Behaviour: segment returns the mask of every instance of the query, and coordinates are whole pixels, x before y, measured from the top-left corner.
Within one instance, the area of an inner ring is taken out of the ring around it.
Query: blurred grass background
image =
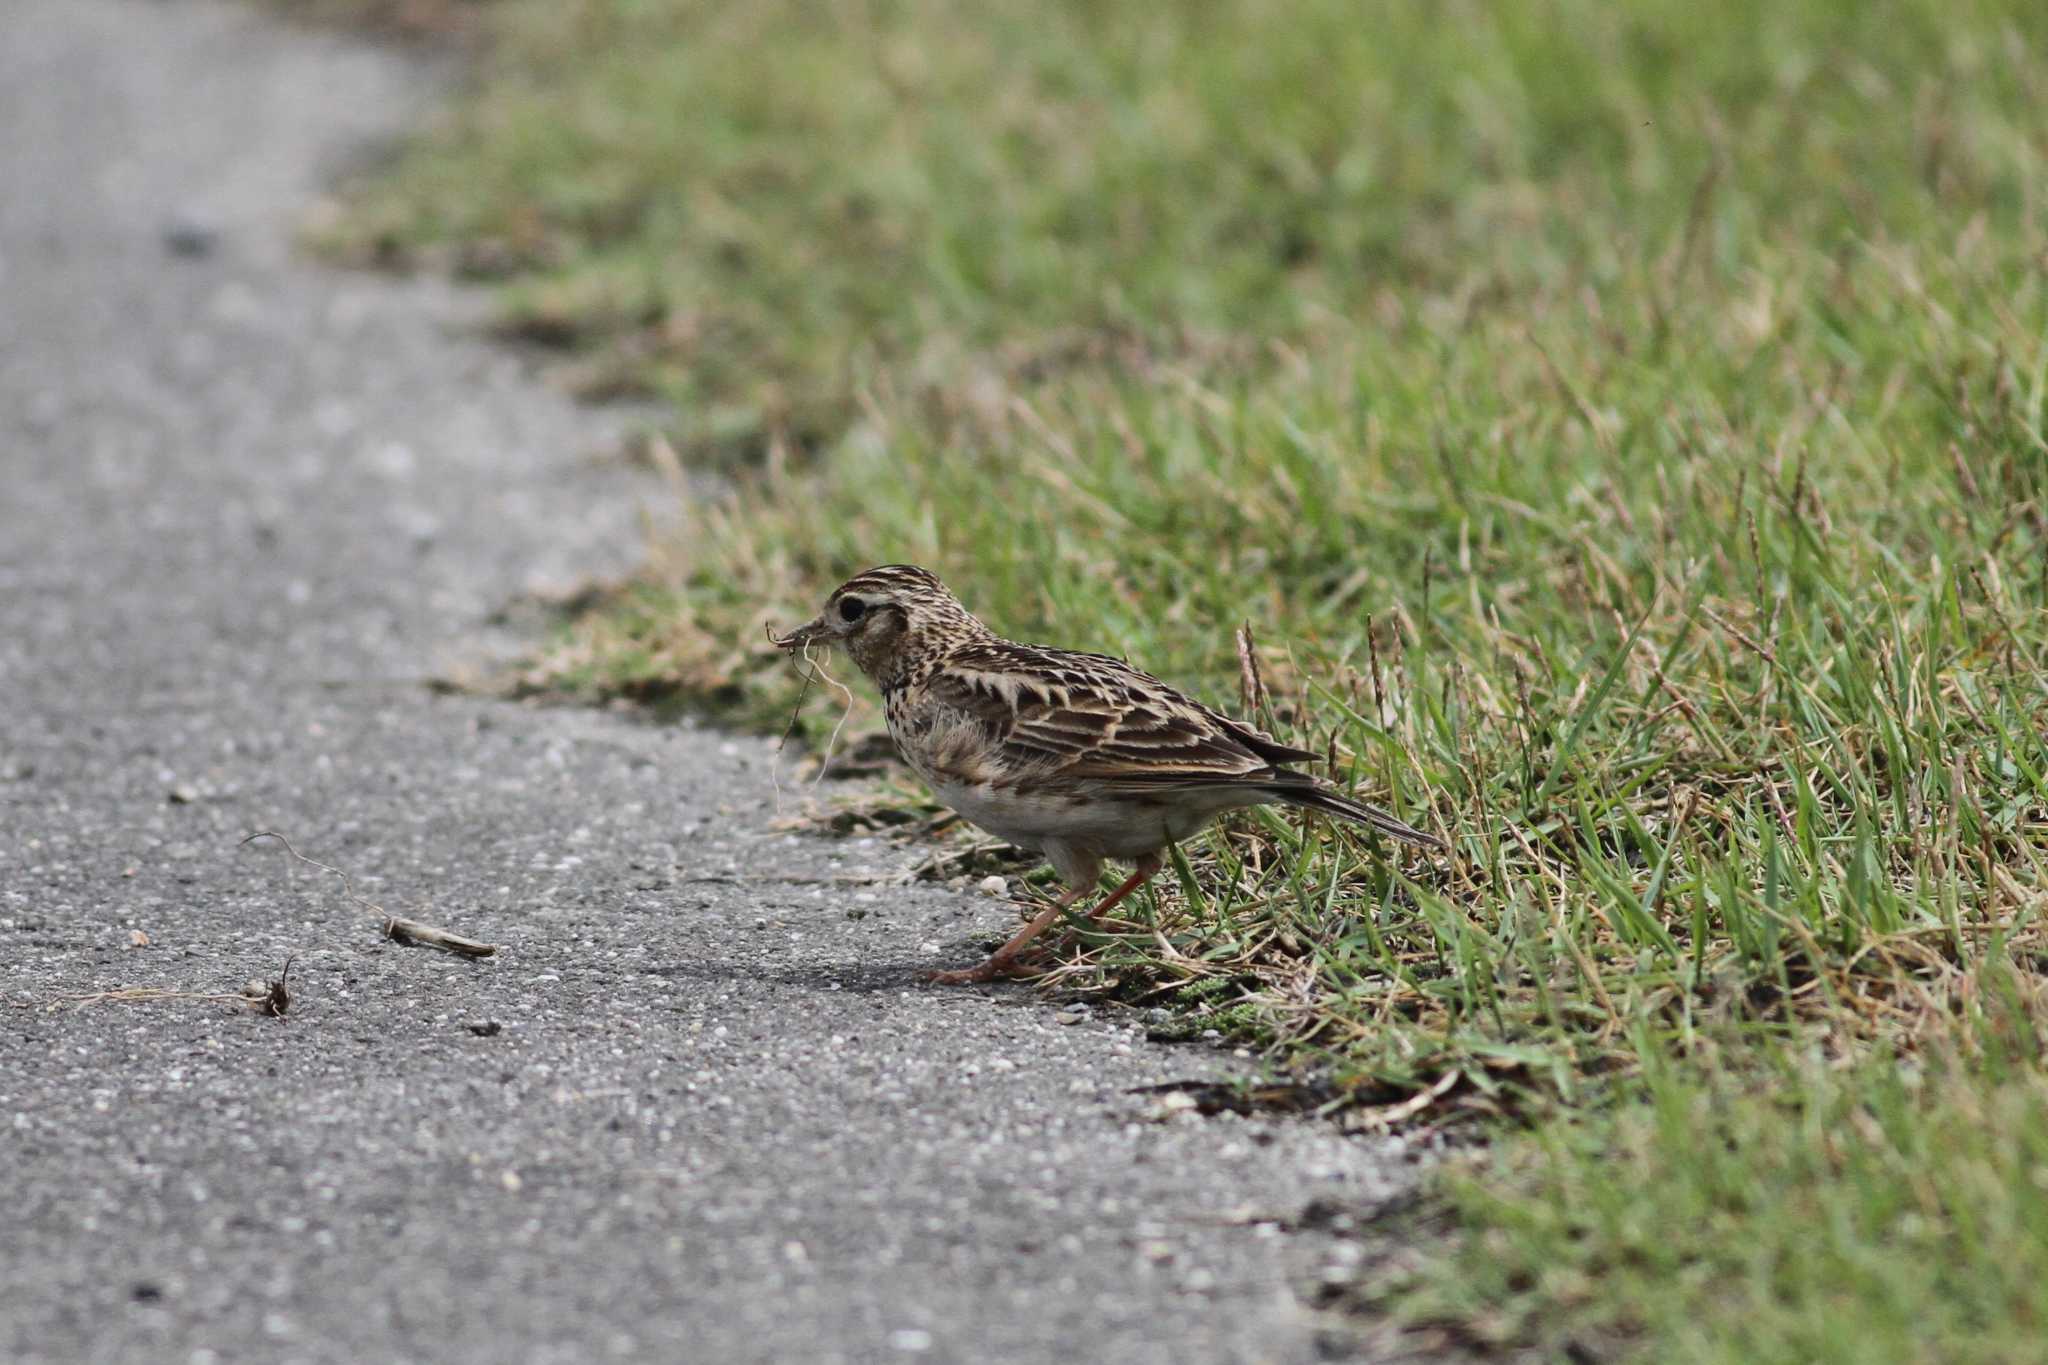
[[[728,475],[639,581],[578,622],[538,676],[568,691],[662,697],[779,724],[795,686],[760,627],[805,617],[838,579],[876,562],[924,562],[1006,634],[1122,653],[1221,702],[1234,690],[1234,628],[1251,621],[1275,692],[1269,722],[1459,849],[1457,864],[1396,863],[1346,833],[1254,813],[1201,842],[1134,921],[1083,941],[1061,976],[1160,1001],[1353,1083],[1361,1105],[1430,1094],[1421,1122],[1510,1115],[1527,1126],[1452,1184],[1455,1245],[1364,1298],[1483,1344],[1665,1359],[2012,1359],[2047,1307],[2048,1218],[2016,1218],[2048,1189],[2038,1060],[2048,855],[2048,280],[2048,10],[2031,0],[1440,3],[1200,0],[1161,6],[857,0],[498,0],[474,89],[323,233],[337,255],[497,281],[506,331],[559,353],[558,374],[589,396],[655,395],[675,413],[659,450]]]

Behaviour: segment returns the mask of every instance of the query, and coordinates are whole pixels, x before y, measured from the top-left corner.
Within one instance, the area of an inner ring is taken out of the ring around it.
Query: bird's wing
[[[990,640],[960,649],[926,686],[931,703],[971,717],[1001,747],[1001,767],[1040,780],[1081,780],[1138,786],[1225,781],[1271,774],[1275,764],[1308,761],[1318,755],[1278,743],[1250,726],[1224,716],[1118,659]]]

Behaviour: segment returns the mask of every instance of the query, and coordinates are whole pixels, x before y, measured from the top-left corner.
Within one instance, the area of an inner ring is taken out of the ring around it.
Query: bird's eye
[[[860,620],[865,613],[866,605],[863,600],[857,597],[847,597],[842,599],[839,605],[839,613],[843,621],[850,623]]]

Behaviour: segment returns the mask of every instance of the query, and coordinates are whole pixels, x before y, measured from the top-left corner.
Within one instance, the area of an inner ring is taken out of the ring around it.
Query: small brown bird
[[[978,967],[930,975],[944,983],[978,982],[1014,973],[1024,947],[1096,884],[1105,859],[1131,860],[1135,871],[1088,913],[1093,918],[1117,904],[1159,871],[1165,847],[1189,837],[1225,810],[1281,802],[1323,812],[1425,848],[1448,851],[1442,841],[1286,765],[1315,761],[1320,755],[1280,743],[1115,658],[1009,642],[988,630],[928,570],[892,564],[857,574],[832,593],[821,615],[774,642],[791,653],[816,643],[841,646],[882,692],[888,727],[903,758],[950,809],[1006,840],[1043,853],[1068,886],[1065,894]]]

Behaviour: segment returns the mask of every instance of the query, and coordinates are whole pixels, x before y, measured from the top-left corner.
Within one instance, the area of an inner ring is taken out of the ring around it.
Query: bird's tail
[[[1303,775],[1304,780],[1297,782],[1277,782],[1265,787],[1276,800],[1354,822],[1379,831],[1395,839],[1440,852],[1449,852],[1449,846],[1441,840],[1404,822],[1388,813],[1346,796]]]

